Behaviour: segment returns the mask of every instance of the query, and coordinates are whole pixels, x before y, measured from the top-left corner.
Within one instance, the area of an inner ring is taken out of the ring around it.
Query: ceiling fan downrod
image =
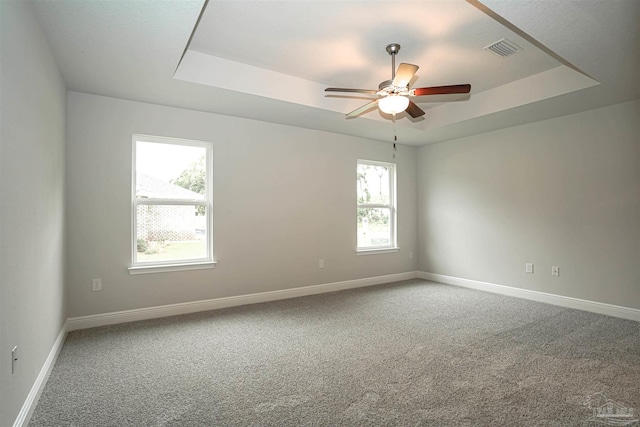
[[[386,46],[386,50],[388,53],[392,58],[392,81],[395,77],[396,68],[395,65],[395,56],[399,51],[401,47],[400,44],[394,43],[393,43]]]

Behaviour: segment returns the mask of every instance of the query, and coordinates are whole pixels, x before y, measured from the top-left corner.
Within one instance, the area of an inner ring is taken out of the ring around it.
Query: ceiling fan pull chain
[[[396,157],[396,153],[397,149],[396,144],[397,140],[397,136],[395,126],[394,127],[394,138],[393,149],[393,153],[392,158],[395,159]]]

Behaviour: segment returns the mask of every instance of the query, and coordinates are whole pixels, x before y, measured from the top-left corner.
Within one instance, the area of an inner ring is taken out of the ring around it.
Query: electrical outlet
[[[559,276],[559,267],[557,266],[552,266],[552,273],[551,271],[552,276]]]
[[[16,346],[15,345],[11,351],[11,361],[12,359],[11,366],[11,372],[13,375],[15,371],[15,367],[17,360],[18,362],[18,355],[17,350],[18,352],[18,347]]]
[[[102,290],[102,286],[101,279],[93,279],[92,284],[93,288],[92,288],[94,292],[96,291],[100,291]]]
[[[324,259],[320,259],[319,262],[319,268],[322,269],[325,267],[325,263]]]
[[[411,250],[409,253],[409,259],[413,259],[413,253]]]
[[[532,263],[526,263],[525,268],[525,272],[531,274],[533,274],[533,271],[534,267]]]

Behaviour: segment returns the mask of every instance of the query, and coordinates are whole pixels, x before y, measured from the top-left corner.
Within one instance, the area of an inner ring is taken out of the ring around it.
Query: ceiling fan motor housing
[[[381,82],[379,85],[379,89],[380,91],[391,92],[393,89],[393,80],[388,80]]]

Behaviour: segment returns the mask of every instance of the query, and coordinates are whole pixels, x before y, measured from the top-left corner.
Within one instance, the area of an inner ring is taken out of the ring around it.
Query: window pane
[[[358,164],[357,171],[357,191],[358,203],[366,203],[387,204],[391,204],[390,187],[390,166],[362,164]]]
[[[138,141],[136,145],[136,198],[154,198],[192,200],[205,200],[206,188],[206,148],[204,147]]]
[[[386,208],[357,208],[357,243],[358,247],[382,247],[391,246],[392,242],[391,235],[391,222],[390,209]]]
[[[137,205],[137,262],[146,262],[195,259],[207,258],[206,230],[207,222],[204,207],[189,205],[184,206],[168,205]]]

